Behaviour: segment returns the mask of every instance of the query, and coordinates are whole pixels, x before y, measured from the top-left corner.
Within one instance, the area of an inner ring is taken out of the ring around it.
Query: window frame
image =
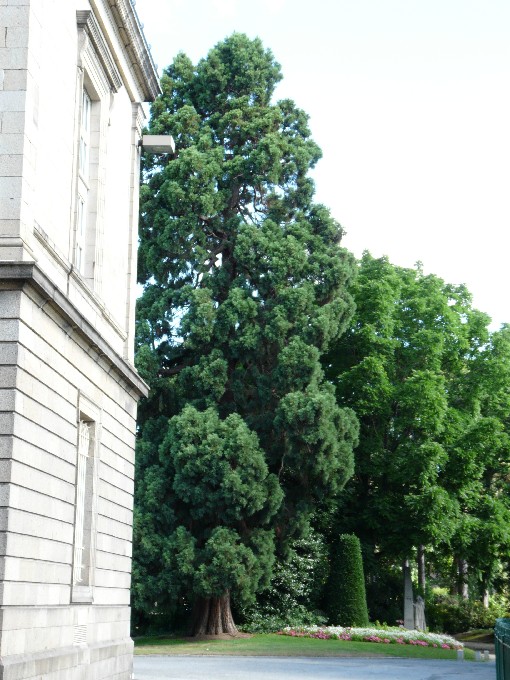
[[[102,410],[91,400],[80,392],[78,398],[76,425],[77,429],[76,460],[75,502],[71,580],[71,603],[92,603],[94,598],[96,551],[97,501],[98,491]],[[87,452],[83,451],[84,441],[83,430],[86,426],[88,430]],[[76,578],[79,571],[80,578]]]
[[[76,106],[74,178],[73,187],[73,232],[70,257],[75,271],[92,291],[100,295],[102,287],[102,246],[104,226],[104,171],[109,113],[113,98],[123,85],[121,77],[102,31],[91,10],[78,10],[76,14],[78,34],[78,48]],[[79,215],[80,199],[86,208]]]

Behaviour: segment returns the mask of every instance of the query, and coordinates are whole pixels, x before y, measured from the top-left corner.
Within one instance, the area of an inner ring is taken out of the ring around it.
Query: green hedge
[[[331,550],[330,567],[330,574],[326,589],[326,611],[329,621],[332,625],[353,626],[366,626],[368,622],[368,615],[361,549],[359,539],[353,535],[343,534],[338,537]]]
[[[479,629],[488,629],[494,627],[496,619],[505,615],[505,607],[500,605],[492,604],[486,609],[480,601],[465,600],[456,596],[440,595],[432,595],[427,598],[426,611],[427,625],[432,631],[453,634]]]

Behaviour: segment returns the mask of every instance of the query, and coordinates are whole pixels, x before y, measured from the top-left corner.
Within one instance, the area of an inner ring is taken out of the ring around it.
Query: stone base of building
[[[132,664],[133,642],[128,639],[119,641],[90,645],[84,644],[42,652],[0,658],[0,680],[68,680],[132,680]]]
[[[0,680],[132,680],[132,667],[133,643],[129,636],[129,607],[116,607],[85,605],[70,605],[51,607],[0,607]]]

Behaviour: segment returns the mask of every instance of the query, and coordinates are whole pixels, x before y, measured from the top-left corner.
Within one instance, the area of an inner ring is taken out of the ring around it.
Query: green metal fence
[[[496,620],[495,631],[496,672],[497,680],[510,680],[510,618],[500,618]]]

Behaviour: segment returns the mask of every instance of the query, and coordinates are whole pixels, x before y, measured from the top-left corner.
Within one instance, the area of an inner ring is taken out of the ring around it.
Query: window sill
[[[92,586],[85,586],[73,585],[71,592],[71,603],[84,604],[92,604],[94,599],[93,596],[93,590]]]

